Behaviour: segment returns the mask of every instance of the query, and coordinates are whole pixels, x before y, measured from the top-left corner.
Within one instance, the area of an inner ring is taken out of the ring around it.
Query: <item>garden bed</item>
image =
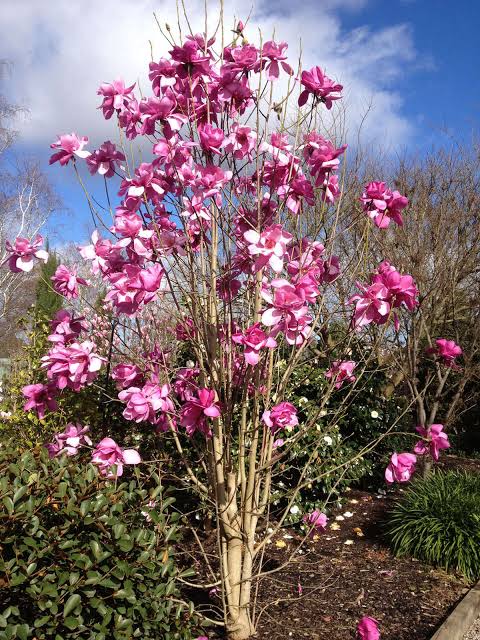
[[[343,507],[334,514],[325,533],[307,544],[304,554],[297,556],[291,566],[263,580],[259,600],[260,608],[266,607],[259,622],[258,640],[304,640],[352,640],[357,622],[364,614],[375,618],[379,621],[382,640],[428,640],[469,586],[461,578],[427,566],[415,560],[394,558],[383,541],[380,525],[392,498],[350,491]],[[282,534],[268,548],[269,564],[279,564],[287,558],[294,541]],[[335,515],[345,519],[336,520]]]
[[[392,556],[382,536],[382,522],[396,495],[375,494],[353,490],[346,492],[343,507],[332,513],[326,531],[305,544],[301,553],[296,555],[289,566],[274,572],[262,579],[258,595],[257,611],[261,611],[256,640],[352,640],[357,622],[364,614],[376,618],[379,623],[382,640],[428,640],[471,586],[461,577],[432,568],[414,559],[399,559]],[[267,570],[275,570],[285,563],[301,538],[294,531],[282,530],[268,546],[265,558]],[[444,456],[443,467],[480,471],[480,461]],[[210,640],[222,637],[209,633]]]

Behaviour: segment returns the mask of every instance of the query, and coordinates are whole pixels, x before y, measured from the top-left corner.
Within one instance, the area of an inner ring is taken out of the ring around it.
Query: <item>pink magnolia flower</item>
[[[93,441],[86,435],[89,431],[89,427],[80,424],[68,423],[64,432],[56,434],[55,433],[53,442],[46,445],[50,457],[52,458],[57,456],[64,452],[69,456],[76,455],[82,446],[91,446]]]
[[[385,182],[371,182],[365,188],[365,190],[360,199],[363,204],[364,211],[373,219],[376,226],[380,228],[386,228],[390,225],[390,220],[394,220],[399,226],[403,225],[403,220],[401,212],[408,204],[408,199],[397,191],[392,191],[386,187]]]
[[[255,267],[256,271],[260,270],[268,264],[277,273],[281,272],[283,268],[283,258],[287,250],[287,245],[291,243],[293,238],[292,234],[286,232],[280,224],[266,228],[261,234],[252,229],[244,233],[244,237],[248,243],[248,250],[251,256],[258,256],[255,260]]]
[[[379,324],[383,324],[387,321],[391,307],[387,300],[389,296],[387,288],[380,283],[376,283],[367,287],[357,282],[357,286],[362,289],[363,295],[356,295],[351,298],[349,302],[356,301],[353,319],[353,323],[356,329],[358,329],[372,322]]]
[[[23,407],[25,411],[35,410],[40,420],[44,418],[46,409],[52,411],[56,411],[58,407],[56,399],[57,391],[56,387],[50,383],[46,385],[39,383],[37,384],[27,385],[22,388],[22,392],[27,401]]]
[[[162,174],[157,171],[154,165],[150,163],[141,163],[135,170],[135,176],[132,178],[126,178],[122,181],[119,192],[119,196],[127,195],[137,199],[144,197],[155,202],[163,195],[165,191],[162,179]]]
[[[370,617],[363,617],[360,621],[357,626],[357,633],[360,640],[380,640],[380,633],[378,627],[378,622],[374,619]]]
[[[191,317],[187,317],[175,324],[175,333],[177,340],[183,341],[187,341],[191,340],[196,337],[197,332],[193,321]]]
[[[265,333],[261,328],[260,323],[256,323],[245,330],[245,333],[237,333],[232,335],[232,339],[235,343],[240,344],[245,346],[244,356],[247,363],[253,366],[259,363],[261,349],[268,348],[272,349],[277,346],[275,339]]]
[[[65,265],[59,265],[51,279],[53,283],[53,288],[56,292],[70,300],[78,297],[79,292],[78,287],[79,284],[88,286],[88,282],[84,278],[78,277],[74,271],[70,271]]]
[[[211,436],[211,431],[206,418],[218,418],[221,414],[219,406],[215,399],[215,392],[206,388],[198,389],[196,396],[191,395],[181,409],[181,415],[180,424],[185,427],[188,436],[192,436],[197,430],[203,432],[207,436]]]
[[[174,405],[169,397],[170,387],[167,383],[161,386],[153,382],[148,382],[141,388],[135,387],[131,387],[120,392],[118,397],[122,402],[126,403],[126,408],[123,413],[124,418],[137,422],[154,422],[156,412],[160,410],[165,413],[174,413]]]
[[[98,231],[95,229],[91,236],[92,244],[81,247],[78,249],[82,257],[86,260],[92,261],[92,266],[91,264],[93,274],[96,274],[100,272],[106,272],[110,267],[111,263],[117,260],[121,247],[115,247],[110,240],[104,239],[101,238]]]
[[[97,92],[97,95],[103,95],[103,101],[99,108],[101,108],[105,119],[110,119],[115,111],[118,113],[127,106],[133,98],[133,90],[136,83],[126,88],[123,79],[118,79],[110,83],[105,83],[100,86]]]
[[[129,449],[122,450],[113,439],[107,437],[101,440],[96,446],[92,454],[92,462],[98,466],[101,474],[108,478],[114,479],[123,475],[123,464],[137,464],[141,462],[141,458],[137,450]]]
[[[463,353],[461,347],[452,340],[448,340],[444,338],[436,339],[436,347],[432,347],[426,351],[432,353],[438,356],[447,367],[453,367],[455,364],[455,359]]]
[[[168,87],[173,87],[177,80],[177,67],[178,65],[165,58],[161,58],[158,63],[152,62],[149,65],[150,72],[149,73],[149,78],[152,83],[152,88],[154,93],[157,97],[161,95],[164,90]]]
[[[113,177],[115,173],[115,165],[125,160],[125,155],[121,152],[117,150],[115,145],[110,141],[106,141],[88,157],[86,162],[89,170],[92,175],[96,173],[107,178]]]
[[[88,142],[88,137],[83,137],[79,138],[75,133],[59,135],[58,140],[49,146],[53,149],[60,149],[50,157],[49,164],[52,164],[59,161],[62,166],[67,165],[70,160],[74,158],[74,156],[84,159],[91,155],[89,151],[83,149]]]
[[[324,74],[320,67],[316,66],[309,70],[301,72],[301,83],[305,88],[300,95],[298,101],[298,106],[303,106],[307,101],[310,94],[313,94],[315,98],[325,103],[327,109],[331,109],[334,100],[342,99],[341,93],[343,86],[334,82]]]
[[[107,293],[105,300],[111,300],[119,312],[132,316],[143,306],[155,299],[162,285],[162,281],[165,273],[161,265],[156,263],[145,269],[133,264],[127,264],[122,271],[109,275],[108,279],[113,288]]]
[[[297,290],[295,286],[284,279],[275,279],[269,283],[273,289],[273,295],[266,289],[262,290],[262,297],[270,306],[262,313],[262,323],[268,326],[274,326],[280,322],[288,314],[302,315],[304,311],[306,302],[304,289]]]
[[[331,175],[326,177],[322,186],[322,196],[321,194],[322,201],[332,204],[340,197],[341,191],[339,185],[339,180],[337,175]]]
[[[419,455],[423,455],[429,451],[432,457],[436,461],[438,461],[440,451],[448,449],[450,445],[447,434],[443,431],[444,427],[440,424],[433,424],[427,428],[423,426],[417,426],[416,429],[425,440],[421,440],[417,442],[414,448],[414,452]]]
[[[400,307],[402,303],[411,311],[417,306],[418,302],[417,298],[418,291],[411,275],[402,275],[387,261],[383,261],[378,268],[378,273],[373,275],[372,280],[373,283],[382,283],[388,290],[388,298],[393,308]]]
[[[257,67],[259,53],[258,48],[251,44],[243,44],[245,45],[224,48],[224,57],[225,63],[220,71],[224,73],[230,71],[236,73],[247,73],[253,70]]]
[[[209,151],[215,154],[219,154],[224,141],[224,134],[222,130],[213,126],[209,123],[199,127],[199,135],[201,147],[206,151]]]
[[[303,518],[303,522],[310,528],[312,528],[312,535],[315,530],[319,532],[325,530],[328,520],[327,516],[323,513],[318,510],[315,510],[309,514],[306,514]]]
[[[60,309],[57,313],[51,323],[51,326],[53,333],[47,337],[50,342],[59,342],[67,344],[76,340],[82,331],[86,331],[88,327],[84,316],[76,317],[64,309]]]
[[[41,249],[43,242],[43,238],[40,234],[32,241],[21,237],[17,237],[12,245],[7,239],[6,244],[6,251],[11,254],[4,263],[8,263],[9,270],[16,273],[25,272],[29,272],[33,269],[34,263],[33,257],[46,263],[48,259],[48,254],[45,250]]]
[[[340,163],[339,157],[344,153],[347,147],[346,145],[336,148],[332,142],[323,138],[323,137],[315,132],[312,132],[305,136],[303,147],[303,157],[308,163],[312,176],[316,176],[316,186],[323,187],[325,181],[338,167]]]
[[[55,383],[58,389],[63,389],[67,386],[75,391],[79,391],[82,387],[91,383],[96,378],[105,358],[102,357],[95,353],[96,345],[92,342],[87,340],[81,343],[73,343],[69,345],[57,344],[49,351],[47,355],[41,358],[42,362],[41,367],[47,369],[47,377]]]
[[[119,389],[125,389],[132,386],[137,386],[137,384],[141,383],[143,378],[143,372],[134,364],[123,363],[117,365],[113,368],[111,376],[113,380],[115,380]]]
[[[232,273],[225,273],[224,275],[219,277],[216,285],[217,293],[220,298],[226,302],[230,302],[235,299],[239,292],[242,286],[242,282]]]
[[[303,200],[310,205],[314,205],[314,193],[312,185],[308,179],[303,175],[298,174],[289,184],[279,186],[276,193],[280,196],[286,197],[286,207],[294,214],[298,214]]]
[[[181,401],[185,401],[194,396],[198,386],[196,382],[198,375],[199,377],[200,369],[194,367],[179,368],[173,387],[174,391]]]
[[[268,41],[263,44],[262,51],[262,60],[257,63],[257,71],[261,67],[266,69],[266,75],[268,80],[273,81],[279,78],[279,63],[287,74],[292,75],[293,71],[291,67],[286,61],[287,57],[284,53],[288,47],[287,42],[276,43],[273,41]]]
[[[357,378],[353,375],[353,371],[356,366],[356,361],[334,361],[330,369],[326,371],[325,376],[327,379],[331,379],[335,380],[335,388],[340,389],[344,382],[354,382]]]
[[[233,157],[240,160],[247,156],[250,161],[252,159],[252,155],[257,143],[257,133],[248,126],[243,126],[238,123],[234,123],[231,128],[231,132],[225,141],[224,146],[225,151],[233,154]]]
[[[417,459],[415,455],[411,453],[403,453],[399,454],[395,453],[391,456],[390,462],[385,471],[385,478],[387,483],[390,484],[397,482],[403,483],[408,481],[415,470],[415,466]]]
[[[357,283],[358,287],[362,290],[363,295],[354,295],[349,302],[356,302],[353,320],[354,325],[357,329],[372,322],[379,324],[385,324],[389,318],[391,310],[400,307],[403,303],[411,312],[418,304],[418,291],[412,277],[408,275],[402,275],[391,265],[386,260],[379,265],[376,273],[371,277],[371,284],[367,286]],[[394,312],[395,326],[398,330],[399,320]]]
[[[273,436],[278,431],[287,428],[292,428],[298,425],[297,411],[293,404],[285,401],[274,406],[269,410],[264,411],[262,418],[263,422],[270,428]]]

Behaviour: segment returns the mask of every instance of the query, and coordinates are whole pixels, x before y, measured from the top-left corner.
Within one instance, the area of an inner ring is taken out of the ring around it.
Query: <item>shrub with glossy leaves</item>
[[[167,514],[167,508],[173,501],[162,492],[159,477],[152,477],[153,492],[144,488],[139,474],[118,484],[101,479],[95,467],[65,456],[50,462],[45,451],[18,452],[4,445],[0,450],[0,549],[0,638],[54,638],[58,640],[77,637],[94,639],[159,638],[166,640],[190,640],[191,634],[187,628],[193,624],[193,607],[181,601],[177,580],[180,572],[176,567],[171,546],[178,538],[177,514]]]
[[[426,479],[418,479],[413,482],[391,512],[387,526],[387,535],[396,556],[411,556],[440,568],[457,571],[472,581],[480,578],[480,475],[455,471],[442,472],[437,471]]]

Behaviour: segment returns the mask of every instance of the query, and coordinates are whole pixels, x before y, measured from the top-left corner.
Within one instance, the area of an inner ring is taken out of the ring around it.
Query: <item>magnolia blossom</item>
[[[54,435],[54,441],[45,445],[51,458],[55,457],[64,452],[69,456],[76,455],[82,446],[91,446],[92,442],[86,434],[89,432],[89,427],[80,424],[68,423],[64,432]]]
[[[60,149],[50,157],[49,165],[59,161],[62,166],[67,165],[70,160],[74,159],[74,156],[84,159],[90,156],[90,152],[84,149],[84,147],[88,142],[88,137],[83,137],[79,138],[75,133],[59,135],[58,140],[49,146],[53,149]]]
[[[343,382],[354,382],[357,378],[353,375],[353,371],[356,366],[356,361],[334,361],[330,369],[326,371],[325,376],[328,379],[335,379],[335,388],[339,389],[343,384]]]
[[[257,64],[257,69],[261,67],[266,69],[266,78],[271,81],[278,79],[279,75],[279,62],[286,73],[292,75],[293,71],[289,64],[284,61],[288,58],[284,53],[288,47],[287,42],[276,43],[273,41],[268,41],[263,44],[262,51],[262,61]]]
[[[453,340],[448,340],[444,338],[436,339],[436,347],[432,347],[427,350],[428,353],[432,353],[438,356],[443,363],[448,367],[454,367],[456,358],[462,354],[462,350],[460,346],[456,344]]]
[[[408,199],[397,191],[392,191],[386,187],[385,182],[371,182],[365,188],[365,190],[360,199],[363,204],[363,209],[379,228],[388,228],[391,219],[401,226],[403,222],[401,211],[408,206]]]
[[[267,348],[271,349],[277,346],[275,339],[265,333],[261,328],[260,323],[256,323],[242,333],[237,333],[232,335],[232,339],[235,343],[240,344],[245,346],[244,356],[247,363],[253,366],[259,363],[261,349]]]
[[[118,256],[119,250],[114,246],[110,240],[101,238],[97,229],[93,231],[91,238],[92,244],[77,248],[78,249],[82,257],[86,260],[92,261],[92,272],[94,275],[100,272],[107,272],[112,262]]]
[[[33,257],[46,263],[48,259],[48,254],[45,250],[41,249],[43,242],[43,238],[40,234],[32,241],[21,237],[17,237],[12,245],[7,239],[6,244],[6,250],[10,255],[4,263],[8,263],[9,270],[16,273],[23,272],[29,272],[33,269],[34,263]]]
[[[323,101],[328,109],[331,109],[334,100],[342,99],[341,93],[343,86],[336,83],[326,76],[320,67],[316,66],[309,70],[301,72],[301,83],[305,88],[300,95],[298,101],[298,106],[303,106],[307,101],[310,94]]]
[[[196,395],[190,395],[181,410],[180,424],[186,428],[187,435],[191,436],[198,430],[208,437],[212,434],[206,418],[218,418],[221,414],[219,406],[215,399],[215,391],[203,388],[197,391]]]
[[[105,299],[112,301],[119,311],[128,315],[134,315],[140,307],[145,305],[156,298],[157,294],[161,288],[163,278],[165,273],[161,265],[156,263],[145,269],[133,264],[127,264],[122,271],[109,275],[108,278],[113,288],[107,294]]]
[[[148,382],[141,388],[135,387],[131,387],[119,393],[119,399],[127,405],[122,415],[128,420],[139,422],[145,421],[154,422],[156,412],[161,410],[162,412],[173,414],[174,410],[174,405],[169,397],[170,389],[169,385],[165,384],[160,387],[157,383]]]
[[[89,283],[83,278],[77,276],[76,271],[71,271],[64,265],[59,265],[56,270],[55,274],[51,278],[53,284],[53,288],[56,292],[70,300],[70,299],[77,298],[79,293],[78,286],[79,284],[88,286]]]
[[[26,411],[35,410],[40,420],[44,418],[46,409],[52,411],[56,411],[58,407],[56,399],[57,393],[58,393],[55,385],[51,383],[46,385],[39,383],[23,386],[22,392],[27,401],[24,405],[24,410]]]
[[[368,617],[363,617],[360,621],[357,626],[357,633],[360,640],[380,640],[380,633],[378,627],[378,622],[374,618]]]
[[[417,442],[414,448],[414,452],[419,455],[423,455],[429,451],[432,457],[436,461],[438,461],[440,451],[450,448],[450,445],[447,434],[443,432],[444,427],[440,424],[433,424],[426,428],[423,426],[417,426],[416,429],[425,440],[421,440]]]
[[[400,307],[403,303],[411,312],[418,304],[418,291],[412,277],[408,275],[402,275],[391,265],[386,260],[379,265],[376,273],[372,275],[370,286],[357,283],[357,287],[362,291],[362,295],[355,295],[350,298],[349,303],[355,302],[355,308],[353,316],[353,324],[357,330],[372,322],[380,325],[386,323],[392,314],[394,319],[395,326],[398,330],[399,322],[396,313],[391,314],[394,309]]]
[[[88,326],[84,316],[76,317],[64,309],[60,309],[57,313],[51,323],[52,334],[48,336],[48,341],[67,344],[76,340],[77,340],[81,332],[87,330]]]
[[[199,135],[201,147],[206,151],[209,151],[215,154],[219,154],[224,141],[224,134],[222,130],[211,125],[211,124],[207,124],[199,128]]]
[[[113,439],[107,437],[101,440],[96,446],[92,454],[92,462],[98,466],[101,474],[108,478],[114,479],[123,475],[123,464],[137,464],[141,462],[141,458],[137,450],[129,449],[122,450]]]
[[[250,161],[252,158],[252,153],[254,150],[257,143],[257,133],[249,127],[240,125],[239,123],[234,123],[231,128],[231,133],[225,141],[224,146],[225,151],[232,154],[234,158],[240,160],[247,156]]]
[[[320,532],[325,530],[328,520],[327,516],[323,513],[318,510],[315,510],[309,514],[307,514],[303,517],[303,521],[308,527],[312,529],[312,535],[314,531]]]
[[[279,430],[292,428],[298,425],[297,411],[293,404],[287,402],[283,402],[274,406],[269,410],[264,411],[262,418],[263,422],[269,427],[273,436]]]
[[[88,340],[81,343],[74,343],[67,345],[61,343],[57,344],[49,351],[47,355],[41,358],[42,362],[41,367],[47,369],[47,377],[55,383],[58,389],[63,389],[67,386],[75,391],[79,391],[82,387],[91,383],[96,378],[105,358],[102,357],[95,353],[96,345],[91,341]]]
[[[115,380],[119,389],[125,389],[129,387],[137,386],[137,383],[141,382],[143,375],[142,371],[134,364],[123,363],[115,366],[112,371],[111,376],[113,380]]]
[[[96,173],[107,178],[113,177],[115,173],[116,164],[125,161],[125,155],[121,152],[117,150],[115,144],[110,141],[106,141],[88,157],[86,162],[89,170],[92,175]]]
[[[105,119],[110,119],[115,111],[118,112],[127,107],[133,98],[133,94],[132,94],[135,84],[127,87],[122,79],[118,79],[110,83],[105,83],[100,86],[96,94],[103,96],[103,101],[99,108],[101,108]]]
[[[414,472],[417,459],[415,455],[411,453],[403,453],[399,454],[395,453],[391,456],[390,462],[385,471],[385,478],[387,483],[390,484],[397,482],[403,483],[409,481],[411,476]]]
[[[277,273],[281,272],[283,268],[283,258],[287,251],[287,245],[291,243],[293,239],[292,235],[284,230],[280,224],[269,227],[261,233],[254,230],[250,230],[244,233],[244,237],[248,243],[248,250],[251,256],[257,256],[254,263],[256,271],[260,270],[268,264]]]

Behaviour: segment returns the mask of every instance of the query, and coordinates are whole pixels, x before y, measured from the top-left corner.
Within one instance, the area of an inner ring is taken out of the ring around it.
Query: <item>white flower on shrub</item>
[[[331,436],[326,435],[326,436],[323,437],[323,441],[329,446],[331,446],[333,444],[333,440]]]
[[[290,510],[290,513],[294,515],[298,514],[300,511],[300,507],[297,505],[293,505]]]
[[[375,419],[379,417],[379,413],[377,411],[373,410],[372,409],[370,416],[371,414],[371,417]]]

